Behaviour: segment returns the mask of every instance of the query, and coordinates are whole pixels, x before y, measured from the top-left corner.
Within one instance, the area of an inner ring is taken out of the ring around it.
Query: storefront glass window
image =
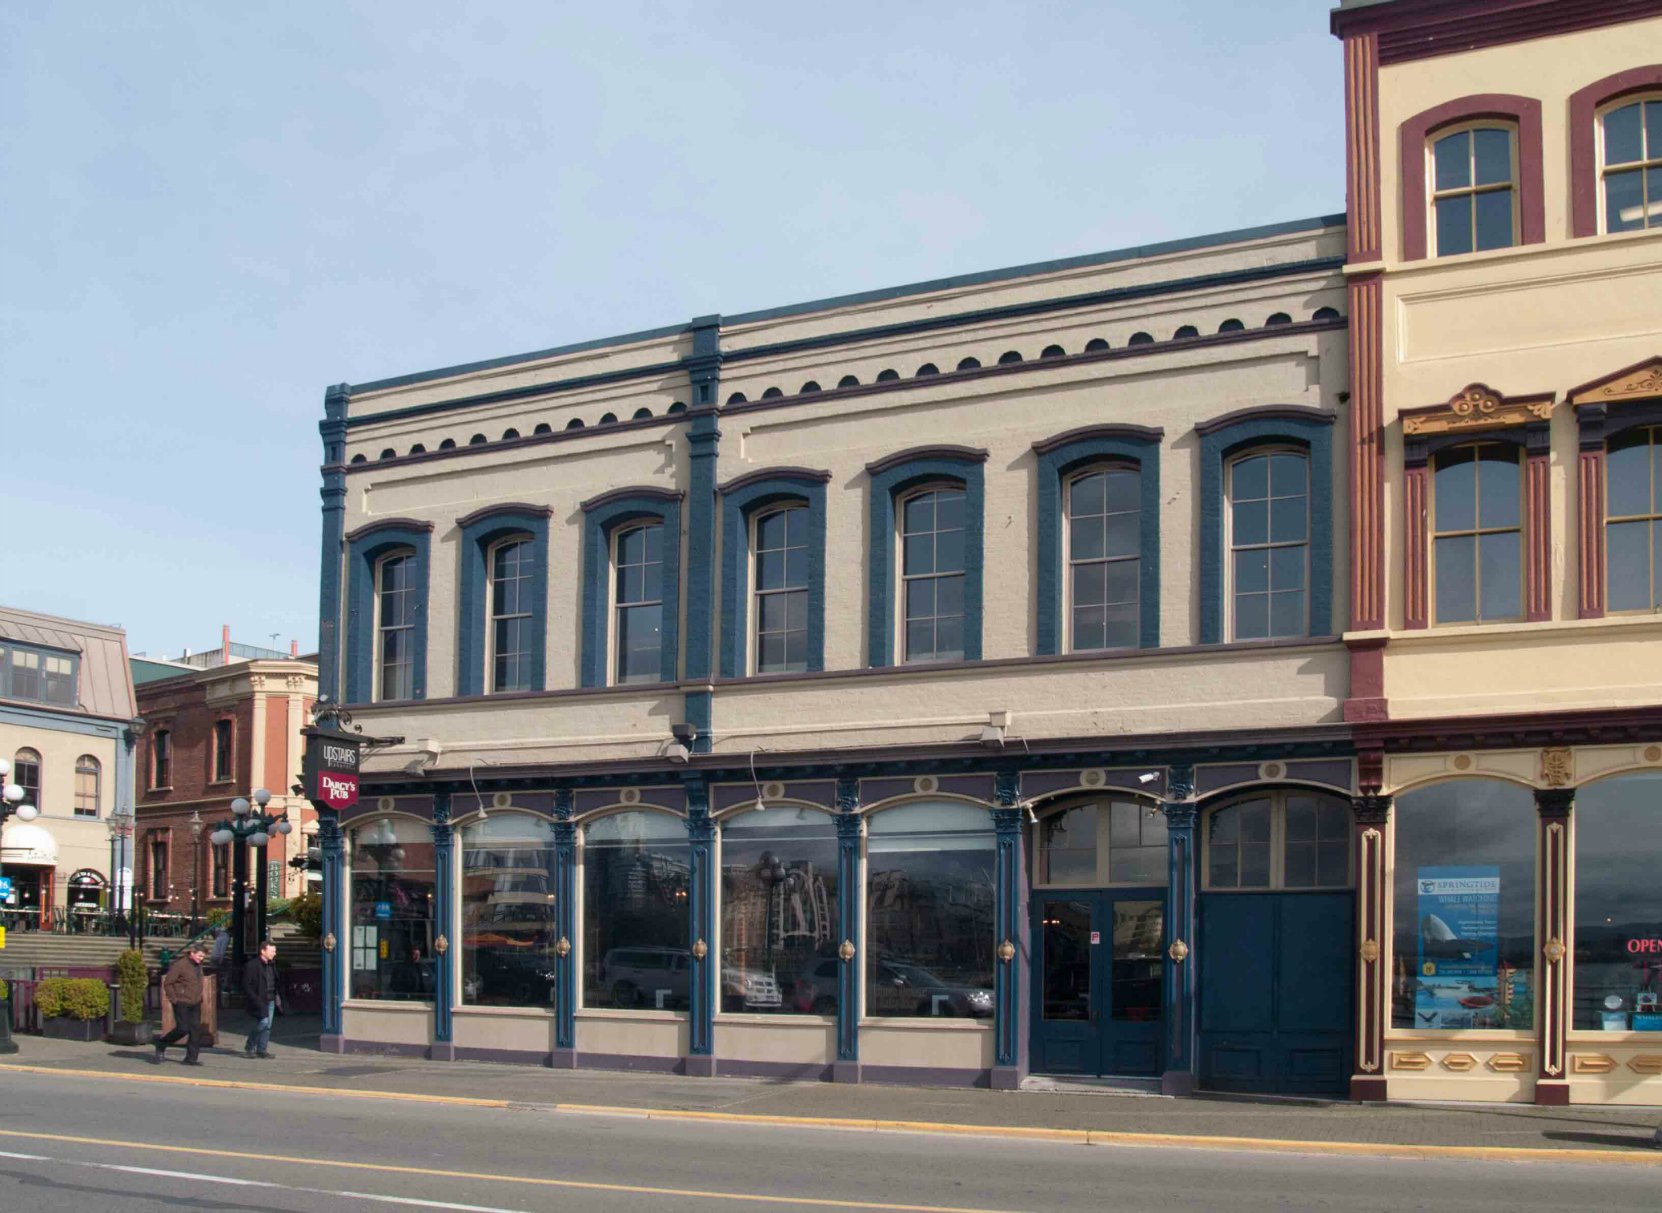
[[[1406,793],[1395,800],[1394,950],[1392,964],[1393,1027],[1426,1030],[1480,1028],[1530,1029],[1533,1024],[1534,898],[1537,814],[1531,790],[1499,780],[1455,780]]]
[[[684,821],[667,813],[633,811],[600,818],[584,828],[584,1007],[685,1009],[689,994],[689,895],[690,845]]]
[[[872,1016],[986,1017],[992,1015],[995,932],[994,907],[996,841],[988,811],[972,806],[931,801],[880,812],[869,818],[867,847],[866,1010]]]
[[[556,962],[553,948],[558,939],[555,898],[556,876],[553,823],[523,813],[497,813],[462,830],[462,1000],[464,1005],[553,1006]]]
[[[722,828],[721,940],[722,956],[720,1007],[728,1012],[836,1014],[837,996],[835,979],[824,981],[818,972],[828,960],[834,967],[838,916],[837,841],[834,824],[827,815],[807,809],[782,807],[749,812],[727,819]]]
[[[1656,871],[1656,856],[1662,852],[1662,773],[1645,772],[1598,781],[1577,791],[1573,813],[1576,854],[1573,1027],[1579,1030],[1662,1032],[1662,882]]]
[[[1112,884],[1166,885],[1168,879],[1166,817],[1149,803],[1123,798],[1075,805],[1041,819],[1039,830],[1038,884],[1044,885],[1093,886]]]
[[[350,998],[431,1001],[436,987],[434,940],[434,850],[429,826],[421,822],[400,818],[383,818],[357,825],[351,832]]]

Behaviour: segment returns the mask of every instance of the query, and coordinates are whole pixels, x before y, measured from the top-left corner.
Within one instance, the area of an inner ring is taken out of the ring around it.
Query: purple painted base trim
[[[424,1045],[343,1039],[340,1051],[344,1053],[419,1058],[426,1059],[429,1054],[429,1047]]]
[[[345,1052],[343,1036],[337,1035],[321,1035],[319,1039],[320,1051],[326,1053],[340,1054]]]
[[[1568,1106],[1570,1102],[1570,1088],[1567,1082],[1559,1080],[1537,1080],[1534,1093],[1534,1104],[1541,1106]]]
[[[716,1058],[710,1054],[693,1054],[685,1056],[682,1060],[682,1073],[688,1076],[707,1078],[716,1076],[717,1070]]]
[[[1017,1066],[995,1066],[990,1072],[990,1087],[994,1090],[1018,1090],[1025,1075],[1024,1069]]]
[[[862,1063],[855,1061],[839,1061],[833,1062],[831,1080],[836,1083],[850,1083],[857,1084],[862,1081]]]
[[[987,1088],[990,1084],[991,1070],[901,1066],[876,1066],[867,1064],[862,1066],[862,1078],[864,1082],[920,1086]]]
[[[448,1042],[436,1042],[428,1048],[428,1060],[439,1061],[455,1061],[458,1057],[458,1050],[454,1043]]]
[[[1168,1096],[1185,1097],[1191,1095],[1195,1088],[1195,1077],[1191,1071],[1174,1071],[1165,1071],[1161,1077],[1161,1093]]]
[[[1353,1076],[1350,1082],[1350,1099],[1359,1102],[1388,1102],[1387,1080],[1381,1077],[1367,1076]]]
[[[578,1059],[575,1050],[555,1048],[547,1057],[546,1063],[550,1068],[559,1070],[574,1069],[578,1068]]]
[[[680,1075],[684,1073],[682,1057],[647,1056],[623,1054],[604,1054],[590,1053],[581,1055],[578,1066],[584,1069],[604,1069],[663,1073]]]
[[[833,1081],[833,1066],[820,1063],[799,1063],[739,1060],[722,1058],[719,1063],[721,1076],[766,1078],[790,1081]]]
[[[548,1066],[548,1054],[539,1051],[515,1050],[475,1047],[455,1047],[449,1060],[489,1062],[493,1063],[538,1066]]]

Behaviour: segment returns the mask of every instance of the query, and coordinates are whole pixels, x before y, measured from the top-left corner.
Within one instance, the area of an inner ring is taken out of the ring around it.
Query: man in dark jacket
[[[204,945],[193,941],[182,956],[173,962],[162,981],[162,993],[172,1006],[175,1023],[174,1030],[154,1042],[155,1053],[154,1062],[160,1064],[167,1048],[182,1039],[187,1052],[183,1064],[194,1066],[200,1065],[198,1032],[204,992],[202,963],[207,953]]]
[[[270,1059],[268,1048],[276,1001],[275,945],[268,940],[262,943],[256,956],[247,963],[243,977],[243,987],[246,1011],[256,1022],[245,1043],[244,1057]]]

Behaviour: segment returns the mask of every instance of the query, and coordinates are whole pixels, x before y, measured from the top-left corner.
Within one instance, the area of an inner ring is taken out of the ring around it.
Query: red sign
[[[317,778],[317,798],[329,807],[338,810],[355,805],[359,798],[359,776],[356,772],[350,773],[319,771]]]
[[[1627,941],[1626,948],[1630,954],[1662,954],[1662,938],[1634,938]]]

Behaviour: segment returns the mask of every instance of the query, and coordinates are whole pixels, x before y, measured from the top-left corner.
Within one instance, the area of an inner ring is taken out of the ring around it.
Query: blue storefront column
[[[838,891],[839,966],[838,971],[837,1056],[833,1066],[833,1082],[859,1082],[861,1078],[859,1056],[860,988],[860,967],[862,963],[859,944],[861,843],[863,820],[858,814],[858,780],[844,778],[837,783]]]
[[[990,1084],[996,1089],[1017,1089],[1028,1067],[1028,1016],[1022,993],[1027,983],[1030,962],[1023,820],[1024,814],[1020,804],[1020,772],[1006,771],[997,775],[995,796],[999,806],[993,813],[996,836],[995,901],[996,934],[994,1000],[995,1055]]]
[[[709,941],[714,938],[715,826],[709,810],[708,784],[700,777],[686,782],[688,813],[686,824],[690,840],[689,913],[690,960],[689,965],[689,1050],[684,1062],[685,1073],[695,1076],[714,1076],[716,1069],[713,1034],[713,1019],[715,1003],[715,976],[720,966],[719,957],[712,955]]]
[[[326,1052],[342,1052],[344,1048],[342,1033],[342,1011],[343,991],[342,966],[349,949],[348,925],[344,915],[344,840],[336,812],[318,810],[318,839],[322,857],[322,916],[323,948],[321,1049]]]
[[[1194,1089],[1197,991],[1194,943],[1196,936],[1196,884],[1198,869],[1195,853],[1195,829],[1194,774],[1192,766],[1183,765],[1170,768],[1167,784],[1167,798],[1163,804],[1168,836],[1168,875],[1167,958],[1165,965],[1165,1043],[1162,1090],[1167,1095],[1188,1095]]]
[[[435,938],[434,1039],[428,1055],[434,1060],[454,1060],[453,1013],[455,986],[454,977],[455,959],[450,954],[453,942],[449,938],[456,920],[456,905],[454,863],[454,830],[451,824],[451,793],[445,789],[435,793],[431,831],[434,846],[435,894],[434,914]]]
[[[555,947],[555,1041],[549,1064],[554,1068],[574,1068],[576,1063],[575,1016],[577,998],[576,963],[574,943],[576,915],[576,827],[572,820],[574,799],[571,790],[559,790],[555,796],[555,864],[554,885],[557,940]]]

